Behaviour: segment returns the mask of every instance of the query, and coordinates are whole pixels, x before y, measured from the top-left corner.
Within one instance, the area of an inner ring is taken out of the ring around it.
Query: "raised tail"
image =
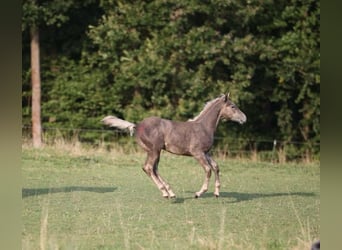
[[[114,116],[107,116],[101,120],[104,124],[109,126],[111,127],[115,127],[124,130],[124,129],[128,129],[130,133],[130,136],[133,136],[134,134],[136,125],[135,124],[121,119]]]

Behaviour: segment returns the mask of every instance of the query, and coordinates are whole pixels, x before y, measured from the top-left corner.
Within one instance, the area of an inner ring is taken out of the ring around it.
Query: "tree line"
[[[233,124],[219,126],[218,135],[227,138],[227,142],[235,138],[272,139],[276,138],[284,143],[294,141],[303,143],[294,146],[293,151],[303,154],[319,154],[319,148],[315,147],[320,141],[320,2],[312,0],[263,0],[215,0],[195,1],[165,0],[135,1],[75,0],[57,1],[24,0],[22,20],[22,113],[24,125],[31,125],[32,113],[32,76],[30,43],[33,29],[39,30],[41,93],[41,121],[43,127],[102,129],[100,121],[105,115],[113,114],[136,123],[151,114],[174,120],[185,120],[195,116],[203,107],[205,103],[223,93],[230,92],[231,99],[247,114],[248,122],[243,127]],[[91,141],[96,139],[94,135],[83,139]]]

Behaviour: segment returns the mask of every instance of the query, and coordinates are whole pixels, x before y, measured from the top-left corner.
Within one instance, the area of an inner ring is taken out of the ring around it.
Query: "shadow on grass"
[[[80,191],[102,193],[112,192],[116,190],[116,187],[89,187],[75,186],[71,186],[69,187],[49,188],[23,188],[22,191],[22,198],[24,198],[30,196],[42,195],[52,193],[50,194],[57,193],[64,193]]]
[[[276,197],[285,196],[298,196],[311,197],[316,196],[316,194],[312,192],[299,192],[279,193],[248,193],[230,192],[221,192],[220,194],[220,198],[232,198],[236,199],[230,202],[233,203],[251,200],[255,199],[266,198]]]
[[[233,200],[227,202],[230,203],[235,203],[252,200],[256,199],[267,198],[277,197],[284,196],[297,196],[312,197],[316,196],[316,194],[312,192],[300,192],[278,193],[249,193],[229,192],[221,192],[219,197],[216,199],[221,199],[232,198]],[[174,202],[172,202],[176,204],[179,203],[184,203],[185,200],[192,199],[196,199],[198,198],[192,197],[184,197],[186,198],[179,197],[175,198]],[[215,198],[214,194],[212,193],[206,193],[199,197],[198,199],[209,198]]]

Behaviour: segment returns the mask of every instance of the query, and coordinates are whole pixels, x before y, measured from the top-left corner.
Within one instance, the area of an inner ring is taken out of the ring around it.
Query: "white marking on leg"
[[[210,157],[211,156],[207,154],[206,156],[208,161],[210,164],[214,172],[215,176],[215,189],[214,194],[217,198],[219,196],[220,186],[219,168],[218,164]]]
[[[199,197],[208,190],[209,181],[211,176],[211,169],[208,163],[207,164],[204,160],[200,160],[200,163],[203,163],[202,166],[204,168],[205,174],[205,179],[203,184],[200,190],[201,191],[196,192],[196,196],[195,196],[196,198]]]

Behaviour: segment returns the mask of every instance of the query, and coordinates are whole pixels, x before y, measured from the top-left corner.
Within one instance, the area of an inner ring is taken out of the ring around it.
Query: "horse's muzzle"
[[[241,124],[244,124],[247,120],[247,118],[245,114],[243,114],[243,115],[239,120],[240,125]]]

